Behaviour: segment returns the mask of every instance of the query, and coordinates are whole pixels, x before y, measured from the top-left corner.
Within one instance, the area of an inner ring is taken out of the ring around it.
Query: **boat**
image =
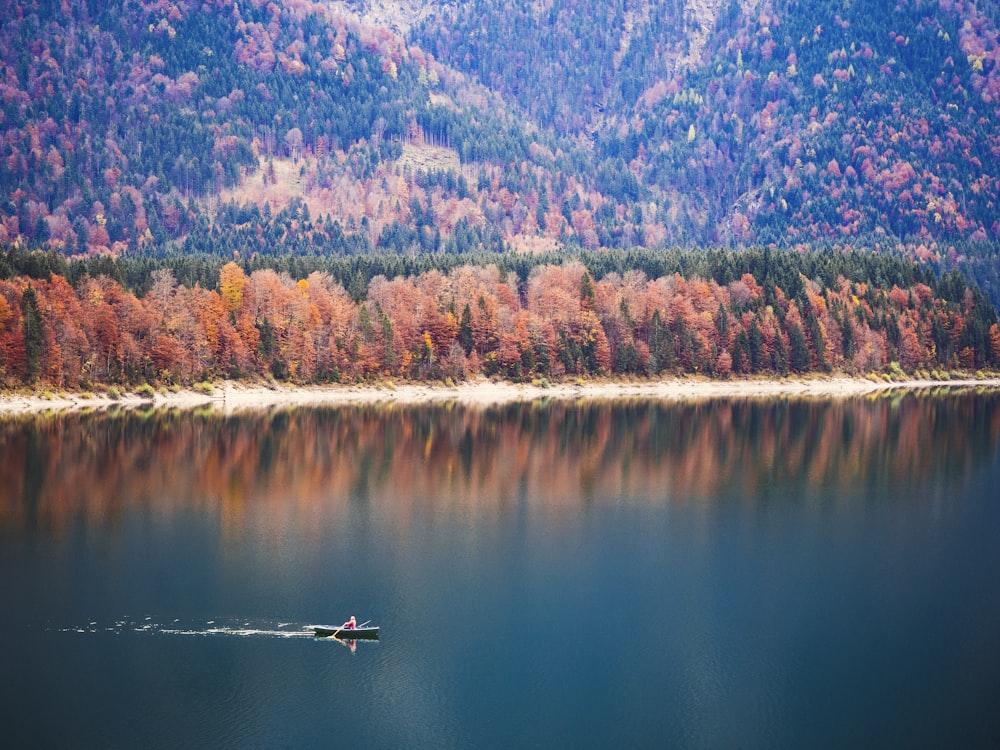
[[[317,625],[313,627],[315,637],[335,637],[341,640],[377,640],[379,637],[379,626],[365,626],[348,629],[341,626],[333,626]]]

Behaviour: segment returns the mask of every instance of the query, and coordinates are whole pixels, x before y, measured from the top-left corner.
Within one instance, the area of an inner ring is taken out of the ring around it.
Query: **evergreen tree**
[[[470,305],[466,302],[461,314],[459,329],[457,334],[459,343],[468,357],[474,347],[474,341],[472,327],[472,315]]]
[[[25,372],[25,380],[30,383],[36,381],[40,373],[41,356],[44,345],[44,332],[42,316],[39,307],[36,293],[32,286],[27,286],[24,291],[21,302],[22,314],[22,330],[26,357]]]
[[[657,375],[667,370],[672,370],[675,364],[675,350],[672,332],[662,319],[659,309],[654,311],[650,322],[648,340],[650,355],[648,368],[651,374]]]
[[[271,324],[266,315],[257,325],[260,335],[260,342],[258,346],[258,354],[263,361],[270,361],[274,355],[276,348],[276,338]]]
[[[809,371],[811,362],[810,353],[804,332],[798,323],[793,323],[788,330],[790,352],[789,357],[791,369],[796,372],[801,373]]]
[[[752,372],[760,372],[765,367],[764,346],[764,338],[759,326],[756,317],[751,322],[748,333],[748,345]]]
[[[857,349],[855,337],[853,328],[848,319],[846,309],[840,321],[843,354],[846,361],[850,363],[854,359]]]
[[[580,289],[581,301],[585,307],[590,308],[593,306],[595,295],[592,278],[588,272],[584,272],[581,279]]]

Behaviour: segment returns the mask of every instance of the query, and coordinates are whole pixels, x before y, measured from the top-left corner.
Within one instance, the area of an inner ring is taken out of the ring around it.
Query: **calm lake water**
[[[177,411],[0,418],[0,635],[4,644],[0,740],[4,747],[144,748],[249,747],[464,748],[998,747],[1000,728],[1000,395],[965,392],[822,401],[547,403],[492,408],[372,406],[238,414]],[[381,626],[381,640],[347,645],[306,635],[310,623],[340,623],[352,614]]]

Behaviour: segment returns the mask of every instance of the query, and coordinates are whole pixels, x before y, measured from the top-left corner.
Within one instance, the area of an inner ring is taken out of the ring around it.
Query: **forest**
[[[1000,192],[1000,56],[996,2],[780,0],[746,11],[736,0],[715,5],[674,0],[554,0],[543,8],[502,0],[449,4],[426,0],[421,18],[401,32],[365,20],[364,3],[329,4],[307,0],[118,0],[71,3],[60,0],[0,0],[0,241],[76,256],[201,252],[224,236],[233,224],[254,245],[276,237],[290,253],[347,252],[391,247],[400,252],[463,252],[470,249],[600,249],[769,246],[786,249],[869,249],[912,257],[941,273],[957,268],[999,304],[997,196]],[[317,248],[293,239],[269,214],[285,210],[295,189],[328,230]],[[266,186],[275,203],[253,199],[252,190]]]
[[[409,3],[421,13],[401,25],[372,22],[365,3],[264,0],[0,0],[0,379],[5,385],[178,384],[219,377],[269,377],[296,382],[353,382],[384,378],[545,377],[697,373],[715,376],[997,367],[1000,295],[1000,48],[996,2],[781,0],[748,9],[735,0],[715,4],[675,0],[555,0],[542,6],[499,0]]]
[[[490,257],[437,256],[457,262],[392,277],[384,275],[398,255],[367,256],[368,265],[339,266],[340,273],[356,281],[352,294],[317,257],[315,270],[299,267],[300,277],[278,269],[287,256],[264,268],[204,257],[202,271],[218,268],[211,286],[179,284],[168,260],[148,274],[149,288],[140,297],[116,278],[146,278],[146,274],[92,260],[68,264],[58,256],[9,247],[0,257],[0,384],[76,389],[107,385],[180,385],[221,378],[268,378],[297,383],[356,383],[398,378],[459,381],[478,374],[520,380],[574,376],[649,376],[697,374],[723,378],[751,374],[912,372],[957,369],[971,371],[1000,366],[1000,329],[994,307],[956,271],[939,278],[911,262],[872,254],[791,253],[767,250],[589,254],[555,263],[525,256],[520,273],[502,265],[509,252]],[[191,267],[192,256],[178,256],[178,267]]]

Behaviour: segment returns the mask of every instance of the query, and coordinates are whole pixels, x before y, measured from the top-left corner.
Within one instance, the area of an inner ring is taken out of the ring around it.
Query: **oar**
[[[336,630],[332,636],[334,639],[339,640],[337,637],[339,633],[346,629],[342,626]],[[356,627],[358,628],[363,627],[371,622],[370,620]]]

